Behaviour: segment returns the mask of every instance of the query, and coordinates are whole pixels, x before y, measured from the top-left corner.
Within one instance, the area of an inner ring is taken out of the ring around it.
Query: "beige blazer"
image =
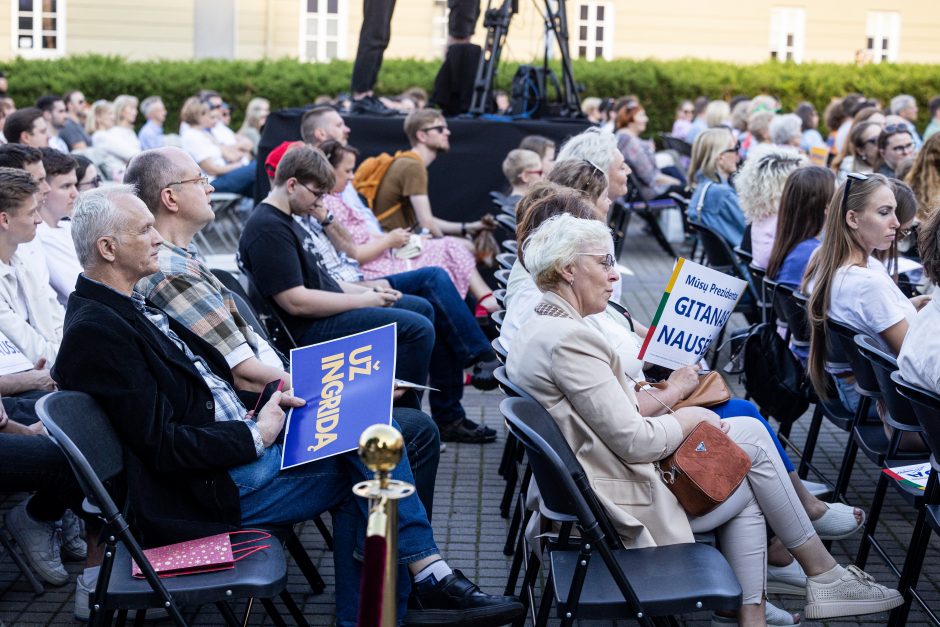
[[[531,394],[553,416],[584,469],[626,546],[642,547],[694,541],[686,513],[660,478],[653,465],[676,449],[683,439],[681,428],[673,416],[644,417],[639,414],[632,382],[626,379],[617,354],[597,331],[588,325],[568,302],[552,292],[545,292],[542,302],[556,307],[556,315],[535,315],[517,334],[507,361],[507,372],[510,379]]]

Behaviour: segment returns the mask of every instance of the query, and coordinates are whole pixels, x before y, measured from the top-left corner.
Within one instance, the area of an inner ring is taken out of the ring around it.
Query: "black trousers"
[[[354,94],[368,92],[374,88],[383,59],[384,52],[388,45],[391,34],[391,21],[395,6],[396,0],[363,0],[363,19],[351,83],[351,89]],[[479,0],[447,0],[450,10],[449,33],[453,37],[468,37],[472,35],[480,12]]]

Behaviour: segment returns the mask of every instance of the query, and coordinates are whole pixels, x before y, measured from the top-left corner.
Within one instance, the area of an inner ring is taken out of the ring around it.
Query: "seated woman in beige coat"
[[[878,584],[854,566],[840,567],[822,544],[795,493],[782,462],[764,426],[750,418],[721,419],[707,408],[690,407],[668,414],[647,417],[639,414],[633,384],[628,381],[618,355],[598,332],[586,324],[582,317],[604,311],[616,276],[609,231],[604,224],[563,214],[546,221],[527,240],[525,250],[526,265],[544,295],[533,319],[517,334],[507,364],[509,378],[526,390],[552,414],[579,459],[626,546],[641,547],[693,541],[693,532],[715,531],[724,554],[745,591],[738,621],[743,625],[765,626],[766,521],[808,574],[805,615],[814,619],[882,612],[902,604],[901,594]],[[668,456],[700,421],[721,427],[749,456],[753,464],[745,482],[727,501],[705,516],[689,518],[656,472],[653,463]]]

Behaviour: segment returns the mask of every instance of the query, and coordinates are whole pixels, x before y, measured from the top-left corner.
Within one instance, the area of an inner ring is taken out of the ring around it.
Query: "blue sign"
[[[290,410],[287,418],[281,465],[284,469],[357,449],[360,435],[368,426],[379,423],[391,424],[396,352],[396,327],[394,323],[379,328],[290,351],[293,394],[305,400],[306,406]]]

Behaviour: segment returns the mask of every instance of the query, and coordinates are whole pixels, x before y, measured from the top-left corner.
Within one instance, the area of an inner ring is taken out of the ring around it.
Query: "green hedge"
[[[832,97],[857,90],[881,101],[885,107],[892,96],[909,92],[920,101],[922,125],[927,121],[926,102],[940,91],[940,66],[911,64],[854,65],[769,63],[750,65],[694,60],[659,61],[622,59],[613,61],[574,62],[575,79],[586,87],[582,96],[617,96],[636,93],[645,104],[651,119],[650,130],[669,130],[675,107],[680,99],[701,96],[728,98],[738,94],[770,93],[778,97],[788,111],[804,100],[810,100],[821,112]],[[274,109],[304,105],[320,94],[334,95],[348,90],[352,62],[336,61],[326,64],[310,64],[288,59],[257,61],[224,61],[216,60],[131,62],[118,57],[83,55],[52,61],[19,59],[0,66],[10,76],[10,90],[20,107],[26,106],[41,95],[80,88],[90,99],[111,98],[123,92],[143,97],[152,94],[162,94],[170,112],[167,128],[176,128],[181,102],[201,88],[215,89],[236,106],[235,125],[240,124],[245,105],[254,96],[268,97]],[[439,61],[387,60],[382,69],[376,91],[392,95],[416,84],[430,91]],[[508,63],[500,72],[500,86],[507,88],[517,65]]]

